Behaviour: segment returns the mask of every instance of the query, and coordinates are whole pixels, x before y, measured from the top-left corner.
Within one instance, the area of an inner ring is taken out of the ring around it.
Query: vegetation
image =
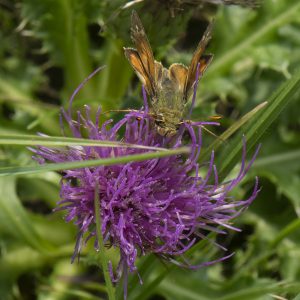
[[[141,86],[123,53],[123,46],[133,46],[130,37],[130,15],[133,8],[137,10],[143,22],[156,58],[168,66],[176,61],[188,65],[194,50],[209,22],[214,19],[213,35],[207,51],[214,54],[214,59],[199,84],[192,120],[209,120],[209,116],[222,115],[221,126],[212,129],[219,139],[203,130],[203,151],[199,161],[207,161],[212,149],[216,150],[216,163],[222,181],[237,174],[245,135],[249,158],[259,143],[263,144],[258,157],[239,188],[234,190],[233,196],[242,199],[251,195],[255,175],[259,177],[261,191],[248,210],[237,218],[234,225],[243,230],[220,237],[212,234],[209,238],[226,247],[229,253],[235,252],[234,256],[222,262],[194,271],[184,270],[153,255],[142,257],[138,262],[138,269],[143,282],[141,286],[137,274],[128,274],[128,299],[231,300],[300,299],[300,94],[300,4],[298,0],[266,0],[256,9],[233,6],[217,6],[194,1],[167,1],[149,0],[128,2],[119,0],[42,0],[2,0],[0,4],[0,158],[0,299],[18,299],[107,299],[104,277],[99,266],[103,259],[94,249],[93,240],[82,250],[79,262],[70,263],[76,240],[76,227],[64,221],[64,212],[52,212],[60,198],[60,174],[54,171],[62,168],[39,167],[31,158],[32,154],[26,147],[36,145],[40,140],[35,135],[39,132],[55,137],[62,136],[59,120],[60,106],[67,108],[71,95],[78,85],[99,66],[106,65],[104,69],[88,81],[75,97],[74,107],[81,110],[88,104],[95,112],[99,105],[106,111],[132,108],[139,109],[142,105]],[[223,251],[204,239],[190,250],[186,257],[188,261],[199,263],[225,256]],[[43,139],[51,145],[72,145],[73,141],[62,137]],[[105,258],[115,264],[118,260],[118,249],[108,249]],[[121,282],[116,289],[116,299],[123,299],[123,287]],[[123,117],[123,112],[107,114],[116,121]]]

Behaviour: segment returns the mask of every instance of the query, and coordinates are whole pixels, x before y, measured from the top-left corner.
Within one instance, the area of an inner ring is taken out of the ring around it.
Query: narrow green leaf
[[[137,268],[140,276],[143,280],[143,285],[140,284],[140,280],[138,275],[133,273],[130,277],[129,275],[128,288],[128,298],[129,300],[140,299],[140,294],[144,292],[144,290],[148,290],[149,285],[153,279],[150,275],[156,272],[155,271],[161,263],[157,257],[153,254],[147,254],[146,256],[139,259],[138,262]],[[118,290],[119,298],[121,298],[121,292],[119,288]]]
[[[300,226],[300,219],[295,219],[297,220],[294,220],[280,231],[270,244],[270,249],[273,249],[278,246],[279,243],[285,238],[292,233],[299,230]]]
[[[279,115],[284,108],[288,104],[293,100],[296,93],[300,88],[300,69],[292,77],[292,78],[281,85],[278,89],[271,97],[266,108],[255,116],[245,127],[244,130],[237,135],[224,147],[222,152],[217,156],[216,165],[219,166],[219,177],[221,180],[225,178],[236,163],[241,159],[242,141],[242,136],[245,135],[247,143],[247,151],[250,151],[253,147],[257,146],[259,141],[263,135]]]
[[[133,298],[134,299],[138,300],[139,299],[148,299],[149,297],[157,287],[170,272],[171,270],[168,268],[164,268],[149,284],[148,283],[146,287],[140,288],[140,292],[137,297]]]
[[[111,147],[124,147],[140,149],[162,151],[168,150],[164,148],[145,146],[141,145],[124,143],[115,141],[109,141],[93,140],[78,138],[60,137],[52,136],[48,137],[44,136],[26,135],[0,135],[0,145],[21,145],[32,146],[36,145],[41,146],[76,146],[80,145],[85,146]]]
[[[212,150],[216,151],[222,144],[240,128],[246,123],[254,117],[260,110],[266,106],[268,102],[266,101],[258,105],[252,110],[246,114],[239,120],[237,121],[222,134],[204,151],[202,158],[203,161],[205,161],[210,157],[211,153]]]
[[[52,163],[41,165],[36,166],[14,167],[0,168],[0,176],[28,174],[38,173],[50,171],[60,171],[64,170],[82,168],[89,167],[93,167],[101,165],[106,166],[126,163],[134,161],[140,161],[165,157],[175,155],[181,154],[189,152],[189,148],[185,147],[181,147],[176,149],[164,151],[139,154],[118,157],[102,159],[90,160],[72,162],[60,163]]]

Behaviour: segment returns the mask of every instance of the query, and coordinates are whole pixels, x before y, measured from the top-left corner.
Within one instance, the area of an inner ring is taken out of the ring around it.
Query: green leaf
[[[12,292],[14,286],[19,276],[29,270],[35,270],[41,268],[47,262],[46,256],[27,246],[25,246],[17,242],[17,247],[9,248],[7,252],[1,254],[0,265],[0,290],[2,299],[14,299],[9,296]]]
[[[272,69],[282,73],[286,78],[290,78],[290,75],[288,71],[289,61],[290,58],[292,54],[289,48],[287,47],[282,46],[274,44],[272,45],[268,45],[264,46],[256,47],[253,50],[253,57],[255,61],[256,64],[262,68],[267,69]]]
[[[181,257],[174,258],[174,262],[171,263],[165,262],[165,266],[158,258],[149,255],[148,257],[144,259],[142,264],[138,266],[139,273],[144,280],[144,284],[140,287],[138,285],[138,280],[137,275],[129,281],[129,299],[147,299],[160,284],[164,279],[171,275],[175,271],[179,272],[180,268],[176,263],[176,259],[180,264]],[[185,254],[185,256],[189,261],[191,265],[195,265],[199,264],[199,260],[205,262],[212,261],[215,253],[217,249],[214,244],[210,242],[214,240],[216,235],[215,233],[211,233],[207,235],[207,239],[203,239],[191,247]]]
[[[300,288],[299,283],[295,282],[286,282],[282,281],[282,282],[275,283],[271,284],[271,283],[268,284],[267,282],[261,286],[257,285],[253,287],[243,289],[243,290],[231,293],[222,297],[219,297],[218,300],[241,300],[239,299],[248,300],[259,299],[259,297],[264,296],[266,296],[271,294],[293,292],[299,292]]]
[[[27,213],[23,207],[16,193],[16,187],[15,178],[12,177],[0,178],[0,188],[1,192],[0,201],[0,224],[2,228],[3,228],[18,239],[30,246],[37,251],[47,253],[52,250],[52,246],[44,239],[41,238],[35,230]]]
[[[297,219],[293,221],[281,230],[269,245],[270,249],[273,249],[278,246],[279,243],[286,238],[292,233],[297,231],[300,227],[300,219]]]
[[[77,0],[46,0],[42,1],[34,0],[27,0],[22,3],[22,13],[25,20],[30,22],[32,35],[42,40],[43,44],[41,51],[49,53],[54,63],[63,67],[65,72],[66,90],[66,94],[70,95],[73,90],[78,86],[80,82],[92,72],[92,65],[89,50],[89,42],[87,28],[87,18],[84,11],[85,6],[84,2]],[[81,93],[82,98],[94,99],[98,93],[97,92],[95,82],[91,82]]]
[[[267,22],[260,22],[257,26],[256,30],[252,30],[251,34],[244,35],[242,40],[238,42],[234,41],[233,47],[229,50],[224,52],[222,56],[217,57],[210,68],[207,70],[207,75],[212,77],[225,71],[227,67],[234,64],[239,58],[244,57],[248,55],[248,50],[257,43],[267,37],[271,33],[285,24],[291,22],[291,18],[297,18],[300,10],[300,4],[297,0],[296,2],[281,8],[283,9],[277,9],[277,11],[273,16],[270,12]],[[269,6],[276,8],[279,8],[270,1]],[[234,36],[230,30],[228,28],[230,36]],[[241,30],[238,26],[238,30],[241,31]],[[251,24],[254,26],[256,24]]]
[[[176,149],[164,151],[139,154],[111,158],[81,161],[61,163],[51,163],[42,165],[34,166],[18,167],[14,167],[0,168],[0,176],[14,175],[27,174],[38,173],[50,171],[61,171],[71,169],[100,166],[100,165],[105,166],[126,163],[136,161],[142,161],[144,160],[161,158],[169,156],[181,154],[189,152],[189,148],[185,147],[181,147]]]
[[[278,117],[282,110],[293,100],[295,95],[300,90],[300,70],[293,75],[291,79],[282,84],[270,98],[268,102],[268,107],[254,117],[245,127],[241,133],[235,136],[235,138],[230,141],[218,156],[216,161],[216,165],[219,166],[219,176],[221,180],[225,178],[236,163],[241,159],[242,141],[242,136],[245,135],[247,144],[247,151],[250,151],[253,147],[257,146],[259,141],[271,125]]]
[[[283,153],[276,154],[257,159],[252,167],[258,170],[262,169],[263,170],[266,168],[275,168],[275,169],[279,168],[279,169],[287,165],[288,163],[292,168],[296,163],[296,168],[300,168],[300,150],[296,150],[292,151],[288,151]]]
[[[249,121],[262,109],[266,106],[268,102],[263,102],[255,107],[255,108],[246,114],[239,120],[233,123],[234,124],[230,127],[222,134],[206,149],[205,150],[202,156],[202,160],[204,161],[208,160],[211,154],[212,150],[216,151],[221,145],[239,129],[245,124]]]
[[[295,210],[298,216],[300,215],[300,201],[299,197],[300,185],[300,179],[299,175],[295,172],[288,172],[281,171],[281,173],[277,172],[273,172],[273,175],[275,179],[275,183],[278,190],[278,192],[283,194],[293,203],[294,207]]]
[[[0,145],[16,145],[35,146],[33,145],[42,146],[79,146],[77,145],[86,146],[111,147],[123,147],[141,149],[148,150],[164,151],[168,150],[164,148],[145,146],[136,144],[131,144],[114,141],[88,140],[90,139],[77,138],[48,136],[23,135],[0,135]]]
[[[21,82],[14,82],[8,78],[2,78],[2,75],[0,73],[0,103],[4,103],[12,107],[19,112],[19,115],[24,114],[25,111],[30,117],[37,118],[34,122],[35,124],[40,123],[42,128],[38,129],[48,133],[60,132],[59,123],[53,119],[53,115],[57,115],[59,110],[56,106],[38,102],[35,97],[26,91],[21,89],[22,85]],[[27,129],[31,129],[33,127],[31,125],[27,126],[28,122],[27,119],[25,124],[18,124],[18,120],[14,118],[14,123],[5,126],[1,126],[0,133],[8,133],[17,130],[13,130],[13,127],[17,127],[18,132],[26,132]],[[5,120],[0,120],[2,122]]]
[[[152,273],[154,273],[158,266],[161,263],[157,257],[156,258],[153,254],[149,254],[139,258],[137,262],[137,266],[140,277],[143,279],[143,285],[140,284],[139,280],[140,280],[139,276],[136,275],[138,274],[133,274],[129,276],[128,285],[128,299],[130,300],[135,299],[141,299],[140,297],[141,292],[142,294],[145,289],[147,292],[149,285],[149,281],[151,281],[150,277]],[[118,289],[117,290],[118,294],[118,298],[122,297],[123,293],[120,288]]]
[[[53,266],[53,270],[47,281],[47,284],[42,284],[39,288],[39,299],[47,300],[58,299],[56,300],[71,299],[80,299],[99,300],[104,299],[87,292],[80,288],[81,284],[76,283],[76,287],[71,280],[62,280],[62,273],[65,278],[73,278],[81,275],[80,266],[77,264],[70,264],[69,259],[64,259],[56,262],[57,263]]]
[[[300,150],[293,150],[277,154],[263,157],[256,160],[251,171],[251,174],[255,174],[259,176],[266,177],[276,186],[278,192],[285,195],[293,204],[296,212],[299,217],[300,213],[300,202],[299,195],[300,179],[298,173],[300,170]]]
[[[212,299],[221,300],[249,300],[270,299],[261,297],[267,297],[271,294],[292,292],[294,293],[299,291],[299,285],[296,281],[292,282],[276,282],[266,279],[258,279],[249,283],[245,287],[235,286],[233,291],[231,290],[222,289],[218,283],[205,280],[201,281],[198,276],[193,276],[182,273],[173,278],[168,278],[162,282],[158,289],[167,299],[182,300],[180,299],[193,300],[208,300]]]
[[[123,44],[120,40],[116,40],[108,39],[104,52],[104,60],[106,67],[101,75],[98,80],[99,91],[101,91],[101,105],[103,110],[110,109],[115,109],[120,107],[120,103],[127,89],[133,74],[133,72],[128,62],[124,56]]]

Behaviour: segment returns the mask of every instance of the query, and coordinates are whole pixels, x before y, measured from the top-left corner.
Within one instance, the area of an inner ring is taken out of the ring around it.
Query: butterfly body
[[[205,47],[210,39],[211,25],[205,32],[193,56],[189,67],[177,63],[173,64],[167,69],[161,63],[154,60],[153,53],[142,24],[136,12],[133,10],[132,17],[131,37],[137,49],[124,47],[125,55],[144,86],[146,91],[150,98],[150,113],[154,117],[155,123],[158,133],[164,136],[172,136],[176,134],[181,123],[182,123],[186,104],[188,100],[195,83],[197,71],[201,77],[212,59],[212,55],[203,55]]]
[[[156,90],[154,95],[152,96],[151,101],[150,111],[155,117],[155,124],[158,132],[162,135],[168,135],[170,136],[176,134],[180,123],[182,120],[185,108],[185,102],[182,100],[184,96],[182,90],[179,85],[177,81],[172,77],[170,70],[172,70],[172,66],[168,69],[163,67],[161,63],[155,61],[156,71]]]

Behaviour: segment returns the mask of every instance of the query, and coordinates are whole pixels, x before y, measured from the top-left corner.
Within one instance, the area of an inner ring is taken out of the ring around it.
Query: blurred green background
[[[77,95],[74,106],[80,109],[85,103],[96,109],[99,104],[104,109],[139,108],[142,104],[141,87],[123,54],[122,46],[132,46],[129,30],[131,10],[136,9],[141,17],[156,58],[166,65],[176,62],[188,63],[209,21],[214,20],[213,36],[207,51],[214,54],[214,60],[199,85],[193,120],[203,120],[215,114],[222,115],[221,125],[215,133],[220,134],[242,116],[260,103],[267,100],[279,87],[296,73],[300,65],[300,0],[265,0],[256,10],[234,6],[217,6],[199,1],[146,0],[129,2],[117,0],[41,0],[0,0],[0,134],[35,134],[39,132],[60,136],[59,111],[61,106],[66,107],[73,91],[93,70],[102,65],[107,67],[89,81]],[[236,254],[229,260],[195,272],[182,270],[164,263],[151,256],[140,260],[140,270],[145,285],[139,286],[136,275],[129,277],[129,299],[227,299],[300,299],[300,102],[299,93],[294,93],[285,108],[271,125],[267,127],[260,141],[263,145],[257,160],[247,177],[235,192],[236,197],[246,197],[251,190],[255,174],[259,176],[262,190],[253,204],[235,223],[243,232],[233,232],[217,241]],[[63,221],[63,214],[51,212],[59,198],[59,174],[51,172],[35,175],[0,177],[0,299],[105,299],[105,291],[96,253],[91,242],[83,251],[80,263],[69,264],[76,238],[76,227]],[[30,151],[23,147],[2,146],[0,150],[1,166],[20,166],[32,164]],[[212,252],[220,257],[224,254],[209,244],[199,249],[194,258],[205,261],[210,259]],[[209,145],[216,137],[204,134],[205,146]],[[110,255],[115,259],[113,250]]]

